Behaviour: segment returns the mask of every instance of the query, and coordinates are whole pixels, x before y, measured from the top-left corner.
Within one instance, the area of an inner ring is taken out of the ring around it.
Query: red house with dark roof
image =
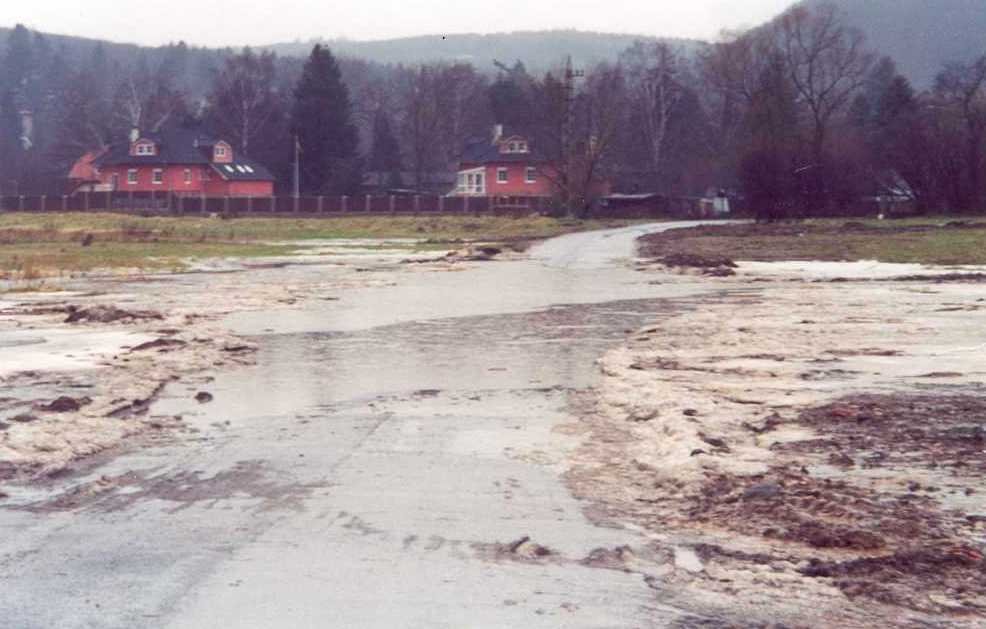
[[[243,155],[237,155],[230,143],[203,135],[198,128],[174,125],[159,132],[146,134],[135,131],[128,142],[112,146],[97,156],[89,152],[75,163],[70,178],[96,189],[120,192],[161,192],[182,195],[207,196],[272,196],[274,191],[274,178],[266,168]]]
[[[552,169],[550,161],[533,152],[527,138],[523,134],[505,132],[502,125],[495,125],[492,140],[474,141],[468,145],[462,155],[457,173],[457,183],[453,194],[461,196],[509,196],[548,197],[553,196],[555,189],[551,179]]]

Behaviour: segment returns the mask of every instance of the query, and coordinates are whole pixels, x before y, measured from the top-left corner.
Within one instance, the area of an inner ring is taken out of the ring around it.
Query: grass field
[[[823,220],[789,224],[755,225],[751,224],[706,226],[651,235],[642,240],[641,253],[647,257],[660,257],[674,253],[725,256],[735,260],[756,261],[800,261],[807,260],[830,261],[878,260],[885,262],[949,265],[986,265],[986,223],[954,223],[947,219],[923,218],[904,221],[863,221]]]
[[[576,231],[624,225],[630,221],[576,221],[537,216],[511,217],[477,216],[378,216],[307,219],[279,218],[137,217],[108,213],[84,214],[80,213],[42,214],[10,213],[0,215],[0,279],[34,280],[46,277],[110,269],[181,270],[190,259],[225,257],[252,257],[286,255],[299,247],[282,242],[331,239],[412,239],[423,241],[421,245],[401,245],[411,248],[433,249],[442,245],[466,241],[511,242],[540,239]]]

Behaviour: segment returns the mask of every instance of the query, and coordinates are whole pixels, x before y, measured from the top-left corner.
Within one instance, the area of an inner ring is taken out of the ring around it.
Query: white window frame
[[[138,169],[128,169],[127,174],[127,181],[128,185],[137,185],[139,180]]]
[[[191,185],[193,180],[192,173],[191,169],[184,169],[183,178],[185,185]]]
[[[135,150],[135,154],[139,156],[151,156],[155,155],[155,148],[153,144],[148,142],[140,142],[136,144]]]
[[[152,170],[152,185],[164,185],[164,169],[157,168]]]
[[[509,168],[499,167],[497,170],[497,184],[505,184],[509,183]]]
[[[217,160],[221,158],[226,158],[228,154],[227,147],[224,145],[216,145],[214,148],[214,159]]]
[[[534,167],[527,167],[525,171],[525,184],[533,184],[537,183],[537,169]]]
[[[457,174],[457,193],[461,195],[482,195],[486,193],[485,178],[485,168],[481,167],[473,169],[461,171]]]

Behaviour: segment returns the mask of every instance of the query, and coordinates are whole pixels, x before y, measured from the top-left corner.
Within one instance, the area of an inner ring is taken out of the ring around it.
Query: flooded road
[[[573,235],[549,241],[532,251],[531,259],[474,266],[464,271],[409,275],[390,285],[356,289],[307,309],[240,313],[227,321],[234,331],[251,336],[260,348],[256,366],[218,373],[212,383],[180,382],[170,387],[152,412],[183,416],[190,429],[166,444],[130,452],[46,488],[17,488],[0,512],[0,623],[5,627],[662,627],[683,619],[640,574],[596,567],[587,559],[597,550],[643,546],[647,540],[633,531],[593,527],[560,480],[567,454],[578,442],[557,429],[568,420],[569,392],[594,385],[597,358],[626,335],[703,290],[697,283],[653,284],[627,266],[636,236],[664,225]],[[313,266],[266,270],[261,281],[289,281],[292,274],[321,272]],[[524,538],[546,552],[517,553]],[[192,398],[205,387],[214,401],[203,406]]]

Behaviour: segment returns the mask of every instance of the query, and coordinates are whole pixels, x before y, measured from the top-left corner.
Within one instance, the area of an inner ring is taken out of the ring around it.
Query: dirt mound
[[[98,305],[81,309],[72,305],[67,308],[68,316],[65,320],[66,323],[131,323],[150,320],[164,320],[162,313],[150,311],[127,311],[114,306]]]
[[[92,401],[89,397],[75,398],[66,396],[62,396],[49,403],[38,406],[38,410],[45,412],[56,413],[62,413],[77,412],[84,406],[89,405]]]
[[[899,552],[879,557],[870,557],[841,562],[829,562],[813,560],[799,572],[808,577],[833,579],[833,584],[850,597],[864,597],[892,604],[903,604],[915,609],[930,611],[945,610],[966,613],[981,613],[986,610],[986,600],[983,596],[986,577],[986,562],[981,551],[967,546],[940,546]],[[929,582],[936,585],[929,594]]]
[[[923,467],[930,464],[955,476],[980,476],[986,472],[986,457],[982,454],[986,447],[986,397],[966,395],[861,395],[843,399],[834,403],[805,410],[797,420],[824,433],[824,440],[797,443],[780,448],[789,451],[819,451],[847,456],[866,468],[893,467]]]
[[[737,264],[732,260],[723,256],[714,256],[684,253],[675,253],[658,258],[659,262],[669,267],[700,268],[705,269],[728,268],[737,268]]]

